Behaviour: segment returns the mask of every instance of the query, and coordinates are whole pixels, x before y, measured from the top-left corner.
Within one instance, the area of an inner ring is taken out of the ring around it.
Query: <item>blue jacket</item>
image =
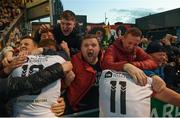
[[[164,78],[164,67],[158,67],[157,69],[151,70],[144,70],[144,73],[148,76],[150,77],[154,75],[158,75],[159,76],[164,80],[165,76]]]

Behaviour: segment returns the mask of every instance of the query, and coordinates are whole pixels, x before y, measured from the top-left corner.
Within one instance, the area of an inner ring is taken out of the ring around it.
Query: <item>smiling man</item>
[[[129,73],[133,78],[135,81],[141,85],[145,85],[147,82],[147,77],[142,70],[147,69],[154,69],[158,66],[157,65],[145,51],[139,47],[137,46],[139,45],[141,41],[141,37],[142,33],[139,29],[134,27],[135,28],[132,28],[128,29],[122,37],[118,39],[111,45],[109,47],[106,51],[103,62],[103,69],[110,69],[118,71],[125,71]]]
[[[62,49],[66,51],[69,50],[71,55],[75,54],[76,53],[80,50],[80,33],[79,33],[76,19],[76,15],[71,11],[69,10],[65,10],[62,14],[60,18],[60,23],[56,25],[53,26],[52,32],[56,41],[56,42],[59,47],[60,45]],[[46,25],[42,25],[40,28],[39,33],[38,31],[35,35],[35,39],[38,43],[40,40],[40,34],[41,34],[43,30],[47,30],[48,28],[48,26]]]
[[[50,109],[52,104],[57,100],[61,92],[60,93],[61,86],[61,82],[62,81],[59,80],[55,81],[51,84],[45,87],[38,91],[32,91],[28,93],[31,93],[25,96],[21,96],[16,99],[13,104],[13,116],[26,117],[34,116],[35,117],[45,117],[49,116],[53,117],[57,114],[52,113],[51,109]],[[54,56],[48,55],[30,55],[32,51],[33,50],[37,48],[37,44],[34,42],[32,37],[26,36],[24,37],[22,37],[22,39],[20,43],[20,51],[19,55],[25,51],[29,54],[27,62],[26,62],[19,67],[13,70],[11,75],[15,78],[16,77],[26,77],[41,70],[46,67],[51,65],[55,63],[59,63],[62,64],[66,62],[61,56],[55,55]],[[62,79],[66,77],[61,78]]]

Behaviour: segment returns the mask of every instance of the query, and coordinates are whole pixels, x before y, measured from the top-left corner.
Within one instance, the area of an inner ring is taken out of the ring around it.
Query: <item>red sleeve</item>
[[[143,70],[148,70],[157,68],[157,63],[150,57],[151,56],[147,54],[143,49],[139,48],[138,47],[136,51],[137,61],[131,62],[131,64],[132,64],[139,68]]]
[[[102,64],[102,68],[105,69],[110,69],[118,71],[122,71],[123,69],[124,64],[128,62],[126,61],[116,61],[116,57],[117,59],[116,55],[117,55],[114,47],[113,46],[112,44],[106,51],[104,57]]]

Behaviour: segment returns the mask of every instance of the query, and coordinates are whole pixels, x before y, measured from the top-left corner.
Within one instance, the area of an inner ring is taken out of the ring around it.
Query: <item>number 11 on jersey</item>
[[[121,85],[120,94],[120,109],[121,109],[120,113],[122,114],[126,114],[126,82],[124,81],[120,81],[119,84]],[[115,108],[116,102],[115,104],[116,98],[116,87],[117,81],[112,81],[110,82],[111,86],[111,90],[110,101],[110,111],[114,113],[115,113]]]

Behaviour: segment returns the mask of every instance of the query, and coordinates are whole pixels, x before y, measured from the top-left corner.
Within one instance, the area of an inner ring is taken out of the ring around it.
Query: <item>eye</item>
[[[96,44],[92,44],[92,47],[96,47],[97,45]]]
[[[88,44],[84,44],[84,47],[88,47]]]

